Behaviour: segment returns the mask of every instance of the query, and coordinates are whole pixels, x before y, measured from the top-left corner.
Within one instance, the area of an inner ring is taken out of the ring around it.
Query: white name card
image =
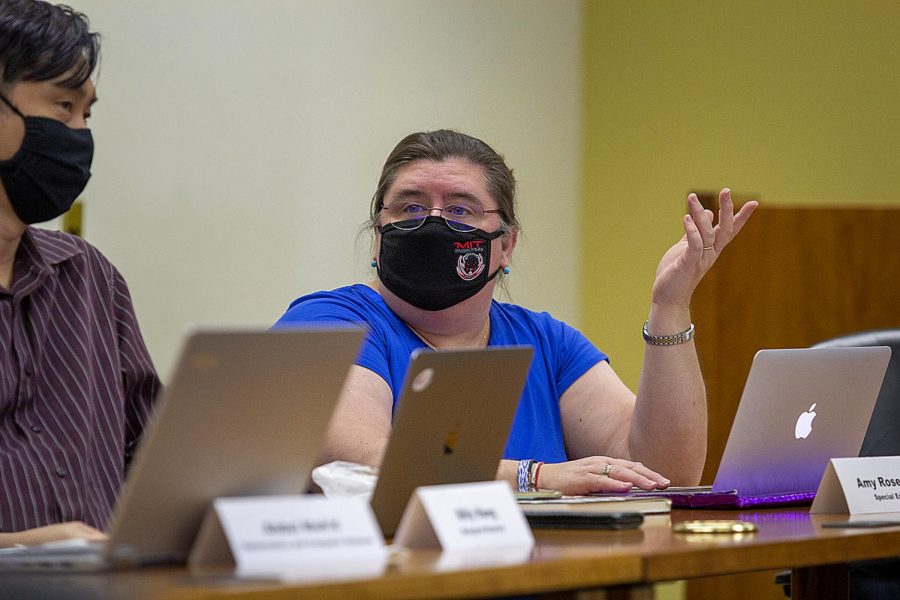
[[[501,481],[419,487],[415,492],[406,508],[393,541],[397,545],[409,548],[429,548],[440,547],[446,552],[515,548],[529,552],[534,547],[534,538],[527,522],[515,499],[509,484]]]
[[[207,514],[188,560],[192,569],[225,565],[236,566],[237,575],[270,576],[296,579],[380,574],[387,563],[387,554],[383,537],[368,503],[357,498],[329,499],[316,495],[266,496],[215,499]]]
[[[810,510],[811,513],[835,513],[864,514],[900,512],[900,456],[891,457],[868,457],[832,459],[827,467]]]

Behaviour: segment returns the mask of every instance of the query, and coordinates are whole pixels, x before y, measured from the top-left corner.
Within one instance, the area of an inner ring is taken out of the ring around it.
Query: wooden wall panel
[[[900,209],[886,208],[792,207],[767,207],[760,206],[734,243],[728,246],[694,295],[691,314],[697,329],[696,342],[706,382],[709,407],[709,448],[702,482],[712,484],[754,353],[763,348],[806,347],[824,339],[860,330],[900,326]],[[687,588],[689,600],[728,597],[725,579],[689,581]],[[752,578],[759,586],[750,585],[750,579],[741,580],[744,598],[777,598],[780,593],[771,582],[771,573]],[[716,197],[700,197],[706,207],[718,211]]]

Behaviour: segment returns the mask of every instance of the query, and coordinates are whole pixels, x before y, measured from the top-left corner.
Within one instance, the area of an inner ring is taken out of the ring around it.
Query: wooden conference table
[[[246,599],[283,600],[299,598],[473,598],[529,594],[562,597],[652,598],[652,583],[687,578],[793,567],[793,598],[846,598],[846,562],[900,556],[900,526],[875,529],[833,529],[820,527],[823,522],[845,520],[844,515],[809,515],[806,508],[747,511],[675,511],[669,516],[648,516],[642,528],[623,532],[535,530],[537,544],[530,557],[515,560],[498,553],[487,559],[470,556],[448,561],[436,551],[418,551],[396,557],[382,574],[358,579],[287,583],[237,581],[226,575],[194,576],[182,567],[150,568],[101,574],[0,574],[0,598],[79,600],[83,598],[113,599],[242,600]],[[686,519],[739,518],[757,523],[759,533],[732,535],[675,534],[670,525]]]

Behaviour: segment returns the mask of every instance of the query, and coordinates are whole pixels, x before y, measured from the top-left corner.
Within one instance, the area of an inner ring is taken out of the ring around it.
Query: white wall
[[[451,127],[479,136],[504,154],[517,175],[523,236],[514,260],[509,289],[514,301],[577,323],[577,206],[579,190],[580,66],[581,3],[577,1],[324,1],[228,0],[148,1],[70,0],[105,37],[93,127],[97,147],[92,180],[85,193],[85,237],[104,251],[128,279],[146,339],[161,374],[168,375],[186,323],[271,324],[297,295],[371,278],[369,238],[356,242],[384,159],[398,139],[415,130]]]

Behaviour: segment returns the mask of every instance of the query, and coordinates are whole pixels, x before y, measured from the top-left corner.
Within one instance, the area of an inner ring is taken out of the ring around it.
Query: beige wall
[[[891,1],[753,2],[711,0],[678,3],[588,1],[585,16],[584,190],[582,212],[582,323],[587,334],[613,357],[613,365],[629,385],[636,386],[642,356],[641,325],[646,317],[655,267],[664,250],[681,235],[680,218],[688,191],[712,191],[728,185],[737,193],[752,194],[765,202],[892,203],[900,202],[900,53],[900,7]],[[740,319],[740,306],[728,307]]]
[[[98,143],[95,176],[86,192],[86,235],[119,265],[131,284],[150,349],[165,373],[186,323],[269,323],[299,294],[368,278],[367,240],[355,238],[386,151],[404,134],[417,129],[450,126],[478,134],[505,154],[518,175],[524,235],[509,283],[513,300],[581,325],[631,386],[636,384],[643,349],[639,333],[657,260],[679,233],[685,193],[724,186],[774,202],[894,202],[900,195],[898,100],[900,95],[900,47],[895,40],[900,12],[891,2],[791,4],[776,2],[585,2],[530,2],[507,1],[427,2],[193,0],[189,2],[77,0],[106,38],[94,128]]]
[[[384,1],[192,0],[186,1],[72,0],[104,35],[104,57],[98,85],[100,99],[92,124],[97,144],[93,178],[86,192],[85,236],[113,260],[129,280],[145,336],[159,369],[167,374],[186,323],[271,324],[297,295],[369,278],[370,251],[365,237],[354,248],[384,157],[400,138],[414,130],[450,127],[473,133],[503,152],[519,178],[523,235],[509,285],[513,300],[577,322],[577,227],[579,191],[581,4],[576,1]]]

